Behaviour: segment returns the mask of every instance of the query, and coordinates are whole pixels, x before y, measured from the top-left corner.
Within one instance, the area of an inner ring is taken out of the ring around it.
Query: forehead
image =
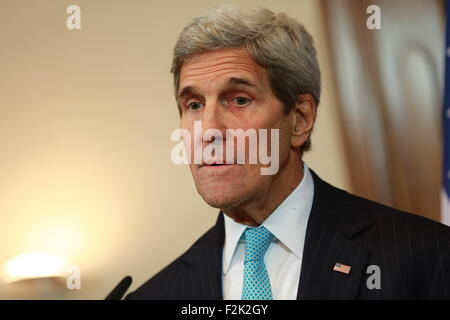
[[[267,83],[267,78],[265,70],[255,62],[244,48],[225,48],[217,50],[199,53],[187,59],[184,63],[180,73],[180,89],[188,85],[199,85],[206,86],[219,83],[231,78],[242,78],[247,79],[259,86],[265,86]]]

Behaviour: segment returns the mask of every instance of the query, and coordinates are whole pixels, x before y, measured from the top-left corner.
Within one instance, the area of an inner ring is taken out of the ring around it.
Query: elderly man
[[[203,130],[214,129],[223,134],[227,129],[279,130],[278,153],[279,171],[270,175],[261,174],[262,163],[222,163],[214,157],[211,162],[191,163],[190,167],[198,192],[209,205],[220,210],[216,224],[182,255],[127,297],[127,299],[361,299],[450,298],[450,231],[448,227],[424,218],[403,212],[357,197],[323,182],[302,160],[302,154],[308,150],[320,97],[320,72],[312,37],[301,24],[284,14],[277,14],[265,9],[244,10],[234,6],[221,6],[195,19],[181,33],[175,47],[172,70],[174,77],[176,98],[181,118],[181,128],[193,133],[195,121],[201,121]],[[208,146],[218,138],[213,136],[202,139],[202,146]],[[222,138],[225,145],[232,141]]]

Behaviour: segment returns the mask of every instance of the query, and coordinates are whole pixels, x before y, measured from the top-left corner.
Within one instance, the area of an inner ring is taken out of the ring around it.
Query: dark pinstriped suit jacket
[[[400,211],[350,194],[334,187],[323,181],[311,170],[314,182],[314,198],[307,229],[297,299],[450,299],[450,228],[425,218]],[[215,225],[200,238],[190,249],[136,290],[128,295],[125,299],[222,299],[222,250],[225,236],[223,213],[220,213]],[[380,267],[381,289],[368,289],[367,282],[372,273],[366,273],[369,265],[376,265]],[[336,262],[351,266],[349,275],[332,270]]]

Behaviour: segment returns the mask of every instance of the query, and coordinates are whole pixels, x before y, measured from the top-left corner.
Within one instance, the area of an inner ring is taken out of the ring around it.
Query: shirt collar
[[[312,205],[314,186],[313,180],[306,163],[303,163],[304,173],[302,180],[296,188],[291,193],[261,225],[266,228],[274,235],[275,239],[279,241],[284,245],[296,256],[301,259],[303,251],[307,223]],[[225,230],[225,239],[223,259],[223,270],[225,275],[227,273],[234,255],[240,239],[243,233],[248,226],[234,221],[233,219],[224,214]]]

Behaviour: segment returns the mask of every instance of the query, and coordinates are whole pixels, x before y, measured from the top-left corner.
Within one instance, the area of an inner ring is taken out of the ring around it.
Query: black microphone
[[[130,286],[132,282],[132,278],[131,276],[127,276],[121,280],[117,285],[108,295],[105,299],[106,300],[120,300],[124,295]]]

